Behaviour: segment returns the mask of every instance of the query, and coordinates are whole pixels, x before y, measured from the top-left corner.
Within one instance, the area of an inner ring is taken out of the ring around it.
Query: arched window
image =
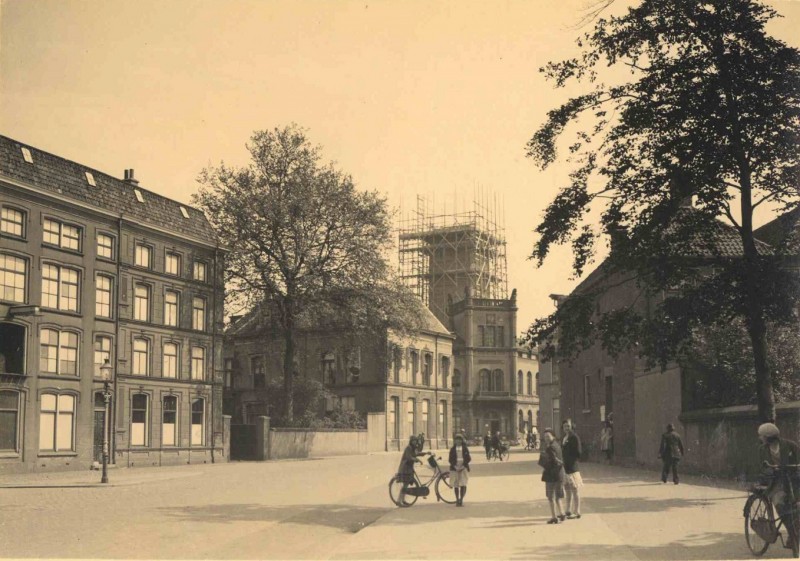
[[[40,422],[40,438],[39,447],[40,451],[73,451],[75,442],[74,433],[75,403],[75,396],[66,394],[42,394],[41,399]]]
[[[518,412],[518,430],[523,433],[526,429],[525,424],[524,414],[521,408]]]
[[[176,437],[177,431],[177,396],[164,396],[163,400],[162,419],[162,446],[175,446],[177,441]]]
[[[43,373],[73,376],[78,376],[78,335],[72,332],[49,329],[42,329],[40,335],[40,368]]]
[[[179,368],[178,365],[179,356],[178,349],[178,345],[174,343],[165,343],[163,347],[163,363],[162,376],[168,378],[177,378]]]
[[[495,369],[492,374],[492,379],[493,391],[498,391],[496,392],[504,391],[504,384],[503,380],[504,376],[503,371],[499,369]]]
[[[192,401],[191,418],[191,446],[204,446],[204,430],[205,408],[205,401],[201,397]]]
[[[489,370],[485,369],[481,369],[479,373],[480,387],[481,391],[492,391],[491,386],[491,376]]]
[[[518,372],[517,389],[517,393],[521,395],[521,393],[522,395],[524,390],[523,381],[523,374],[522,370],[519,370]]]
[[[149,396],[146,394],[133,394],[131,402],[131,438],[130,442],[131,446],[147,446],[149,442]]]
[[[531,372],[527,372],[527,394],[529,395],[533,395],[533,380]]]

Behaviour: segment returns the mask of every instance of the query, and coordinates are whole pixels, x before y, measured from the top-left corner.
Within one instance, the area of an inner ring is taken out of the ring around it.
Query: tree
[[[414,329],[417,319],[411,297],[392,275],[386,258],[391,241],[390,217],[385,199],[376,192],[357,191],[351,177],[336,169],[333,163],[322,165],[319,147],[311,144],[302,128],[294,126],[254,133],[247,147],[252,160],[248,167],[236,168],[222,164],[204,170],[199,177],[201,188],[193,201],[204,211],[228,252],[226,259],[226,281],[229,300],[250,308],[260,305],[276,312],[276,321],[285,344],[283,366],[285,420],[290,423],[293,419],[295,338],[299,318],[315,318],[320,322],[335,316],[336,328],[355,333],[387,328]]]
[[[786,256],[757,242],[753,234],[753,210],[768,201],[784,211],[798,206],[800,123],[800,56],[798,50],[766,34],[764,25],[778,14],[755,0],[643,0],[622,15],[599,20],[578,42],[582,56],[547,65],[541,70],[558,88],[574,80],[589,85],[589,90],[552,110],[528,143],[528,154],[543,169],[556,160],[559,139],[568,128],[576,133],[568,148],[572,172],[535,231],[540,235],[531,257],[541,264],[553,244],[572,243],[576,277],[592,259],[601,236],[613,240],[613,248],[600,271],[610,279],[627,273],[651,297],[670,290],[649,315],[631,308],[597,314],[591,302],[599,295],[592,291],[569,298],[552,316],[537,321],[528,330],[528,342],[544,342],[558,328],[559,355],[573,354],[600,339],[611,354],[634,348],[652,363],[662,364],[688,351],[693,333],[702,325],[723,325],[739,317],[745,324],[753,357],[758,408],[762,419],[775,419],[774,398],[767,353],[767,321],[780,325],[796,322],[797,277],[786,272]],[[735,229],[739,245],[734,255],[719,245],[720,218]],[[630,79],[607,84],[601,82],[601,65],[625,68]],[[601,216],[598,227],[592,226],[586,216],[598,209]],[[688,196],[696,197],[696,207],[689,212],[681,204]]]

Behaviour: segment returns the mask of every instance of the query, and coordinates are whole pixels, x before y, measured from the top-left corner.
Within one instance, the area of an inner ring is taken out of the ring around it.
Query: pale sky
[[[243,166],[249,157],[244,146],[253,131],[296,123],[307,128],[312,141],[323,146],[324,157],[352,175],[360,188],[385,192],[391,205],[408,211],[421,193],[440,209],[452,210],[456,192],[462,207],[478,187],[503,201],[508,253],[509,288],[518,288],[519,330],[552,309],[549,293],[568,293],[578,281],[571,280],[569,250],[557,250],[540,270],[527,258],[535,241],[533,230],[549,202],[565,182],[566,168],[560,165],[541,173],[525,155],[525,144],[550,110],[579,89],[555,91],[537,72],[541,64],[575,54],[576,25],[588,0],[373,1],[111,0],[0,0],[0,133],[121,178],[125,168],[133,168],[142,186],[187,203],[197,188],[196,177],[202,168],[222,161]],[[770,30],[796,47],[800,44],[800,0],[775,0],[771,3],[786,17]]]

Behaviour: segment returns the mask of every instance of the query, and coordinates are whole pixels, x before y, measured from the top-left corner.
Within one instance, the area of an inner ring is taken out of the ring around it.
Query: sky
[[[535,240],[534,230],[545,208],[565,182],[567,168],[559,163],[541,172],[525,154],[525,145],[550,110],[580,89],[555,90],[537,71],[545,62],[576,55],[577,24],[590,0],[438,0],[349,1],[141,0],[0,0],[0,134],[119,177],[131,167],[144,187],[188,204],[197,187],[196,177],[203,168],[222,162],[243,166],[249,161],[245,146],[253,131],[285,126],[294,122],[306,128],[310,139],[363,189],[383,192],[392,206],[407,214],[423,196],[429,208],[447,212],[466,207],[478,192],[496,203],[506,231],[509,287],[518,289],[519,329],[552,310],[551,293],[567,294],[580,281],[572,278],[569,248],[558,248],[539,269],[528,258]],[[769,28],[773,35],[800,47],[800,0],[775,0],[770,2],[784,17]],[[764,212],[755,219],[758,226],[774,216]]]

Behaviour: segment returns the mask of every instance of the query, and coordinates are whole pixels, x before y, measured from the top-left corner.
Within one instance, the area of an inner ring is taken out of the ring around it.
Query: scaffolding
[[[456,201],[454,211],[448,214],[446,210],[436,215],[424,196],[417,196],[416,208],[401,219],[399,226],[399,273],[404,282],[428,307],[440,320],[446,321],[449,305],[464,298],[466,291],[474,298],[500,300],[508,299],[506,246],[505,231],[502,216],[502,205],[497,198],[476,190],[469,209],[460,212]]]

